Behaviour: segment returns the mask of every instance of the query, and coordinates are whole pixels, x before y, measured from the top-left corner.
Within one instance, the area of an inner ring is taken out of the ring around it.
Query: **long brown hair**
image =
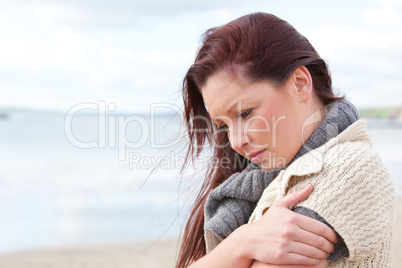
[[[208,142],[213,148],[213,158],[215,163],[225,159],[226,165],[210,165],[207,175],[197,196],[184,231],[180,250],[176,265],[177,268],[183,268],[205,255],[206,251],[204,237],[204,204],[209,193],[231,175],[244,169],[249,162],[233,150],[230,146],[226,132],[218,131],[213,125],[203,100],[200,89],[209,77],[219,71],[224,70],[232,71],[234,75],[240,72],[242,76],[252,81],[269,80],[279,86],[283,84],[298,67],[305,66],[309,71],[312,77],[314,91],[319,100],[325,105],[340,99],[333,94],[330,75],[326,64],[306,38],[299,33],[288,23],[271,14],[263,13],[254,13],[239,18],[222,26],[207,30],[203,36],[202,45],[198,52],[194,63],[190,67],[184,79],[182,90],[184,105],[184,121],[189,139],[189,143],[184,166],[198,157]]]

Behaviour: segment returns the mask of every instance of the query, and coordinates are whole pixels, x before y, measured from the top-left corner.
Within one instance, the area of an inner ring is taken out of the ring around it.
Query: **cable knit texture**
[[[297,205],[316,212],[328,222],[343,239],[349,251],[349,255],[336,262],[330,262],[329,267],[390,267],[392,263],[394,224],[394,189],[393,184],[385,167],[377,153],[373,150],[364,120],[359,120],[344,131],[338,137],[332,139],[322,146],[304,155],[296,160],[284,170],[280,172],[273,182],[264,190],[263,194],[249,220],[251,222],[260,219],[264,211],[280,198],[311,183],[315,186],[314,190],[306,200]]]

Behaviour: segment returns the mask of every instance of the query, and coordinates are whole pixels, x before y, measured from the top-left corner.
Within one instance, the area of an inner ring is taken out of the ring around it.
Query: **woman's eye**
[[[248,110],[246,111],[245,111],[241,113],[240,114],[239,116],[244,119],[244,118],[248,118],[247,117],[252,111],[253,110]]]
[[[229,127],[225,124],[221,124],[223,125],[218,126],[218,130],[225,130]]]

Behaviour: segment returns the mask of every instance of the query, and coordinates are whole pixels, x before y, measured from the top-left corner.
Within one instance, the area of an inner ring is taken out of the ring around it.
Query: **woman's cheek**
[[[271,135],[270,133],[270,129],[266,127],[264,123],[254,121],[249,124],[248,124],[246,129],[249,145],[256,148],[264,146],[265,147],[269,144],[269,140]]]

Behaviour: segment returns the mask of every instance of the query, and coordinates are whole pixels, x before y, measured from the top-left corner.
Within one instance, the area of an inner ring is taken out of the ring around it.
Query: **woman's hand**
[[[333,250],[333,243],[337,241],[336,233],[329,227],[325,224],[303,215],[298,214],[290,210],[294,206],[301,201],[307,198],[313,189],[312,184],[281,199],[273,204],[260,220],[250,224],[244,225],[234,232],[242,232],[245,254],[251,258],[263,263],[281,265],[317,265],[325,263],[326,259]]]
[[[316,265],[310,266],[312,265],[284,265],[268,264],[256,261],[254,261],[250,268],[326,268],[329,263],[329,261],[325,259],[326,260],[322,260]]]
[[[260,220],[253,223],[243,225],[237,229],[217,246],[214,250],[199,260],[189,266],[193,268],[202,267],[236,267],[240,268],[259,267],[292,267],[292,265],[298,265],[297,267],[309,266],[318,267],[324,267],[328,264],[327,257],[333,250],[333,244],[337,240],[335,232],[325,224],[303,215],[298,214],[290,210],[293,206],[307,198],[313,189],[312,184],[302,189],[286,196],[273,204]]]

